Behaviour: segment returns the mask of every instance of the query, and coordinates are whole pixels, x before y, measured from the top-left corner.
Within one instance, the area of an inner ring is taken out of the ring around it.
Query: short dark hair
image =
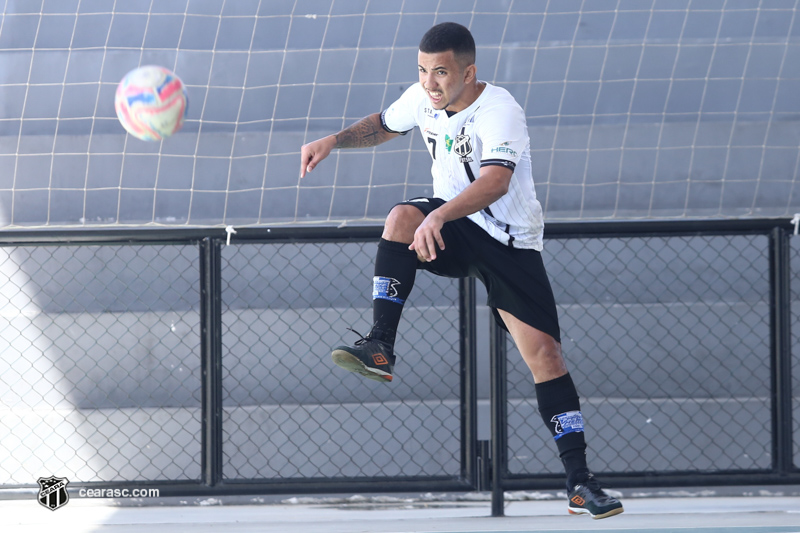
[[[425,33],[420,42],[419,50],[424,53],[438,53],[452,50],[459,63],[464,67],[475,63],[476,49],[474,40],[469,30],[460,24],[452,22],[446,22],[435,25]]]

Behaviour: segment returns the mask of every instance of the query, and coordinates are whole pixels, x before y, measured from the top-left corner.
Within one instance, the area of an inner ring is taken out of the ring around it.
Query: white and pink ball
[[[144,66],[133,70],[124,76],[117,88],[115,98],[115,109],[120,122],[129,133],[139,139],[147,141],[158,141],[175,133],[182,127],[187,110],[188,98],[187,92],[180,78],[168,69],[158,66]]]

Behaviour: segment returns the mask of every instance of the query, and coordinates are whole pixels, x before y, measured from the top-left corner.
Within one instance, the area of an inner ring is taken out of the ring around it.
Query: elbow
[[[479,180],[483,191],[486,196],[491,199],[492,203],[505,195],[509,192],[512,174],[508,169],[492,166],[491,165],[486,172],[482,174]]]
[[[500,186],[499,188],[500,196],[501,197],[507,194],[509,190],[509,183],[508,181],[504,181]]]
[[[504,180],[497,180],[494,188],[495,190],[497,200],[502,197],[508,193],[510,184],[509,180],[502,179]]]

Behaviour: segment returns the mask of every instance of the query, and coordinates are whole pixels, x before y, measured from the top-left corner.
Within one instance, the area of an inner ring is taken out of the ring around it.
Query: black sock
[[[375,264],[375,275],[373,279],[373,324],[370,336],[394,345],[396,333],[405,301],[413,288],[416,274],[417,260],[416,252],[408,249],[408,244],[380,239]]]
[[[567,475],[567,487],[570,491],[577,480],[588,473],[583,419],[580,409],[580,403],[578,395],[570,374],[549,381],[535,384],[540,414],[554,438]]]

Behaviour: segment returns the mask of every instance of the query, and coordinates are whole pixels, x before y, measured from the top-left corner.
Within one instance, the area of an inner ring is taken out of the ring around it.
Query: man
[[[544,217],[533,186],[526,119],[522,109],[507,91],[476,79],[475,43],[468,29],[456,23],[442,23],[431,28],[422,38],[418,58],[419,80],[385,111],[368,116],[340,132],[301,147],[301,177],[312,170],[335,148],[373,147],[419,127],[432,158],[434,198],[418,198],[397,205],[389,212],[378,248],[373,281],[373,325],[369,334],[352,345],[334,348],[332,360],[342,368],[381,382],[391,381],[395,357],[392,351],[403,305],[412,288],[418,267],[448,277],[475,276],[487,286],[488,302],[500,324],[509,331],[534,377],[540,413],[554,438],[566,471],[570,513],[588,513],[598,519],[622,513],[622,503],[606,494],[586,466],[583,420],[577,392],[561,355],[560,332],[553,294],[541,258]]]

